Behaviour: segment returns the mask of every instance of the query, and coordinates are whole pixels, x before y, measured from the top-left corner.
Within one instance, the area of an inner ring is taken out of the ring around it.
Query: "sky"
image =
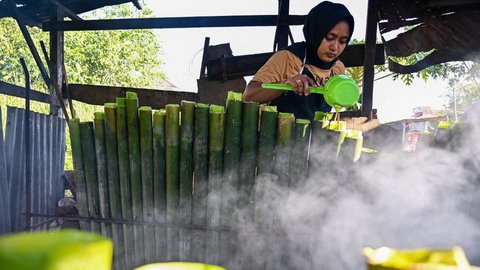
[[[204,43],[206,37],[210,37],[210,45],[229,43],[234,55],[244,55],[268,52],[272,52],[275,27],[219,27],[213,28],[159,29],[155,30],[162,44],[162,52],[161,59],[165,62],[162,68],[168,79],[182,91],[197,92],[196,82],[199,76]],[[429,106],[433,109],[442,109],[443,101],[441,96],[447,85],[444,81],[429,81],[415,80],[412,85],[406,86],[401,82],[387,78],[375,82],[374,87],[373,107],[377,109],[380,121],[384,123],[407,118],[413,115],[412,108],[420,106]],[[200,5],[199,1],[189,0],[179,0],[175,1],[159,0],[145,0],[145,6],[153,10],[156,17],[220,16],[235,15],[276,15],[278,8],[278,0],[202,0]],[[351,0],[337,1],[343,4],[350,10],[355,19],[355,29],[352,38],[365,40],[367,1]],[[314,6],[321,1],[318,0],[290,0],[290,15],[305,15]],[[295,41],[303,41],[302,26],[290,26]],[[247,83],[250,78],[246,77]]]

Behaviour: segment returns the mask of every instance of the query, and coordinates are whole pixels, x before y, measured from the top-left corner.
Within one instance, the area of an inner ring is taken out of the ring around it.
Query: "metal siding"
[[[5,153],[4,138],[3,133],[2,112],[0,107],[0,218],[0,235],[6,234],[11,231],[11,226],[9,200],[9,193],[7,179],[7,173]]]
[[[55,215],[57,202],[64,196],[64,185],[61,177],[64,171],[65,131],[66,124],[63,119],[55,116],[50,116],[31,112],[31,155],[30,159],[31,165],[31,177],[32,203],[31,208],[33,213],[38,214]],[[12,194],[10,199],[12,220],[12,230],[15,231],[23,230],[26,226],[25,219],[22,215],[26,209],[25,204],[26,200],[25,193],[25,147],[24,128],[25,110],[16,108],[8,107],[7,112],[6,147],[8,180],[10,188],[10,194]],[[31,219],[31,224],[37,224],[47,220],[46,218],[36,217]],[[49,225],[47,223],[37,228],[45,228]]]

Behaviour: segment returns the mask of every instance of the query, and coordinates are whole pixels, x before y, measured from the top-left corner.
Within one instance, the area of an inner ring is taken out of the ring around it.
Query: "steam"
[[[480,165],[480,146],[475,140],[480,133],[476,127],[469,131],[461,132],[464,136],[454,138],[461,143],[452,148],[446,147],[437,148],[425,146],[413,153],[396,152],[380,153],[374,158],[360,164],[337,164],[327,169],[322,167],[294,191],[278,185],[274,175],[265,175],[256,180],[264,191],[256,194],[256,211],[268,213],[275,218],[260,222],[271,226],[275,232],[265,233],[243,233],[241,238],[246,249],[238,252],[250,252],[253,263],[261,264],[267,258],[268,269],[366,269],[366,263],[361,251],[363,247],[417,248],[421,247],[450,249],[455,245],[462,246],[472,264],[480,264],[480,183],[479,179]],[[321,149],[313,149],[311,159],[325,159]],[[259,226],[257,218],[254,226]]]

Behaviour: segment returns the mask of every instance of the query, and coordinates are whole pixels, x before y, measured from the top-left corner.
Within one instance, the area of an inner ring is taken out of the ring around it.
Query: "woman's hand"
[[[303,95],[308,96],[309,94],[309,86],[317,86],[316,82],[311,78],[306,75],[299,75],[301,74],[293,76],[289,79],[289,83],[293,86],[293,91],[298,95]]]

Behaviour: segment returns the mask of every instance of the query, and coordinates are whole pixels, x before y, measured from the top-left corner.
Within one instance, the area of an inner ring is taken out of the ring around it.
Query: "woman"
[[[255,101],[261,103],[268,103],[272,106],[277,106],[278,111],[293,113],[296,118],[313,119],[316,111],[330,112],[331,108],[325,101],[322,94],[309,95],[308,86],[323,86],[330,77],[345,73],[345,68],[342,62],[338,60],[338,56],[343,52],[351,38],[354,28],[354,19],[346,7],[341,4],[324,1],[315,6],[308,14],[303,29],[305,42],[294,43],[286,48],[275,53],[258,71],[247,86],[244,95],[244,101]],[[284,83],[293,85],[294,92],[261,88],[261,83]]]

